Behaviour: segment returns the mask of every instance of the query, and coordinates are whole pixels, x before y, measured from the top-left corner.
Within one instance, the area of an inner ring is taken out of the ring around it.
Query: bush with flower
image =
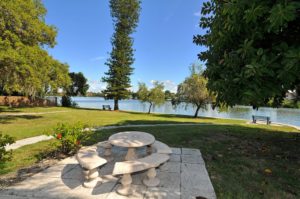
[[[62,124],[58,124],[56,128],[54,129],[54,133],[51,135],[59,141],[59,151],[67,155],[76,153],[81,146],[82,141],[86,139],[90,132],[85,130],[86,125],[85,127],[83,124],[79,123],[73,125],[61,123]]]

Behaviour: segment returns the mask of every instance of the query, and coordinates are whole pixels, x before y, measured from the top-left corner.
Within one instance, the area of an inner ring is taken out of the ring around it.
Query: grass
[[[8,119],[4,117],[0,118],[0,131],[14,136],[19,139],[36,135],[42,134],[51,130],[59,122],[65,122],[74,123],[78,121],[94,126],[133,124],[174,123],[174,126],[146,127],[123,128],[99,131],[94,133],[85,144],[92,144],[99,141],[107,139],[111,134],[125,130],[137,130],[149,132],[155,136],[157,140],[164,142],[173,147],[181,147],[196,148],[200,149],[204,157],[209,174],[217,194],[218,198],[299,198],[300,194],[300,134],[296,129],[288,127],[279,127],[263,125],[250,125],[241,120],[231,120],[207,118],[193,118],[181,116],[154,114],[149,115],[140,113],[128,112],[118,112],[81,109],[55,108],[35,108],[31,109],[14,109],[20,112],[35,112],[65,110],[69,112],[60,113],[37,115],[33,118],[13,117]],[[14,151],[14,159],[8,163],[0,165],[0,176],[16,174],[19,169],[31,166],[41,160],[45,152],[54,150],[53,140],[46,142],[42,142],[20,148]],[[179,126],[175,125],[185,122],[197,124],[203,123],[207,125]],[[267,174],[264,169],[270,169],[273,173]]]
[[[5,174],[7,177],[7,175],[12,176],[15,174],[17,175],[18,171],[21,169],[29,167],[40,161],[44,156],[44,154],[50,153],[51,151],[55,150],[55,146],[56,140],[52,140],[48,141],[45,141],[30,145],[24,146],[20,148],[13,151],[13,156],[12,160],[4,164],[0,162],[0,176]]]
[[[15,137],[17,140],[44,134],[50,133],[57,124],[62,122],[69,123],[73,123],[80,122],[89,126],[97,127],[101,126],[114,125],[139,124],[150,124],[173,123],[195,123],[224,124],[237,124],[254,128],[280,129],[287,132],[296,131],[295,129],[288,127],[278,127],[262,125],[257,125],[257,126],[245,124],[245,121],[241,120],[216,119],[214,118],[199,118],[195,119],[187,116],[182,116],[158,114],[149,114],[133,112],[123,112],[105,111],[86,109],[63,108],[59,107],[39,108],[29,108],[9,109],[4,107],[0,107],[2,110],[2,114],[9,112],[16,111],[20,113],[37,112],[66,111],[65,112],[49,113],[37,115],[24,115],[0,116],[0,132]]]

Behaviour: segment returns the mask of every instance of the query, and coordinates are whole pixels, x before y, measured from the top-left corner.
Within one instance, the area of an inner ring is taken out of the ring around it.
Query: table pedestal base
[[[128,161],[137,159],[137,154],[136,156],[135,148],[128,148],[128,151],[126,157],[125,155],[125,160]]]
[[[84,187],[89,188],[94,188],[97,184],[97,183],[102,181],[103,180],[99,177],[99,173],[97,168],[93,168],[95,169],[89,170],[84,169],[83,172],[85,179],[84,183],[83,184]]]
[[[121,180],[121,185],[118,187],[117,192],[118,193],[121,195],[127,196],[132,194],[131,183],[132,183],[132,179],[130,174],[124,174]]]
[[[148,187],[154,187],[159,185],[160,181],[156,176],[157,173],[156,172],[155,168],[150,168],[147,173],[147,177],[146,177],[143,179],[143,183]]]

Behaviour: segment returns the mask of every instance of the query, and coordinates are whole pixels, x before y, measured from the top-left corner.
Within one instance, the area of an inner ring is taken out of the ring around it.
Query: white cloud
[[[195,11],[194,16],[198,17],[202,16],[201,15],[200,11],[197,12],[196,13]]]
[[[93,62],[96,61],[104,60],[106,57],[102,56],[99,56],[97,57],[92,58],[89,60]]]
[[[170,80],[164,80],[166,81],[162,81],[164,85],[166,91],[167,90],[168,90],[174,93],[178,92],[177,91],[177,84],[174,82]]]
[[[106,89],[107,84],[103,82],[102,82],[99,80],[88,80],[89,87],[88,91],[91,92],[100,92],[105,89]]]
[[[154,83],[156,83],[158,81],[156,80],[150,80],[150,82],[152,85],[153,87]]]
[[[159,82],[163,83],[164,87],[164,90],[168,90],[174,93],[178,92],[177,91],[177,84],[174,82],[170,80],[162,80],[164,81],[159,81]],[[151,80],[150,83],[152,84],[151,88],[152,86],[153,88],[153,84],[158,81],[155,80]]]

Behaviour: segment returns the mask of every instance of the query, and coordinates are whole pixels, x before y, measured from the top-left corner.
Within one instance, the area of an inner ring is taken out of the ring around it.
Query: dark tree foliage
[[[273,106],[277,106],[281,104],[287,90],[294,90],[300,81],[300,2],[295,0],[228,0],[224,1],[212,0],[203,4],[201,12],[200,27],[206,30],[206,34],[194,36],[194,43],[207,47],[206,51],[202,52],[198,55],[201,60],[206,62],[206,67],[205,74],[208,79],[208,88],[217,95],[216,99],[217,105],[224,104],[231,106],[237,104],[246,104],[258,107],[266,104],[269,100],[273,100]]]
[[[131,87],[130,82],[130,76],[133,72],[133,68],[131,67],[134,62],[134,51],[132,47],[133,43],[133,39],[130,35],[134,32],[137,26],[139,17],[140,7],[140,0],[110,0],[111,15],[113,19],[114,27],[115,31],[113,35],[111,40],[112,46],[112,50],[110,54],[110,58],[107,60],[106,64],[109,68],[108,72],[104,73],[107,75],[102,80],[107,83],[107,89],[104,91],[106,99],[114,99],[114,110],[119,110],[118,103],[119,100],[128,98],[130,94],[129,88]]]
[[[76,96],[81,95],[85,96],[88,89],[89,89],[89,85],[87,84],[87,80],[83,74],[84,73],[79,72],[79,73],[70,72],[69,75],[71,79],[71,84],[67,90],[67,94],[71,96]]]

